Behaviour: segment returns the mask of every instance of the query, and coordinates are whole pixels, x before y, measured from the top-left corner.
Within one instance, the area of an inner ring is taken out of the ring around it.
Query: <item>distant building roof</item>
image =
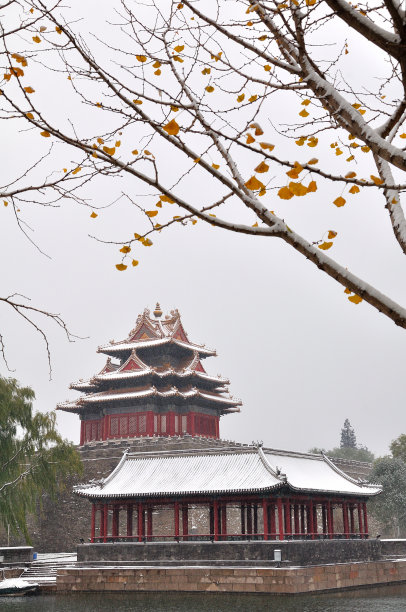
[[[216,449],[212,451],[196,452],[125,454],[116,468],[105,480],[98,484],[80,486],[75,489],[77,494],[90,498],[135,498],[186,495],[252,493],[266,492],[286,487],[296,492],[311,493],[336,494],[361,497],[368,497],[380,493],[380,487],[358,482],[342,472],[325,456],[266,449],[259,447],[244,447],[220,451]]]

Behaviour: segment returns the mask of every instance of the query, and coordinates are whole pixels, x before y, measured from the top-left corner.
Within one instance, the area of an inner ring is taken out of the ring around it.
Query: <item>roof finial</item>
[[[163,313],[161,309],[160,305],[157,301],[155,309],[153,313],[156,318],[157,318],[161,317]]]

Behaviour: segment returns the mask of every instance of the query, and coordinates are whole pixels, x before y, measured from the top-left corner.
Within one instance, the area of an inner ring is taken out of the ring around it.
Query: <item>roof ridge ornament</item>
[[[162,316],[163,312],[160,306],[159,302],[157,302],[154,310],[153,313],[156,318],[160,318]]]

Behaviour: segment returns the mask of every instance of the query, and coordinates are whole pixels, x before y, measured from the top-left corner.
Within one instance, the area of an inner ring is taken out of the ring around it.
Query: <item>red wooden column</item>
[[[324,501],[322,504],[322,529],[324,536],[326,536],[328,532],[327,512],[326,504]]]
[[[313,507],[313,528],[314,536],[316,537],[318,534],[318,519],[317,508],[317,504],[314,504]]]
[[[282,500],[279,496],[277,499],[278,523],[279,537],[279,540],[284,540],[283,511],[283,505]]]
[[[107,415],[104,415],[102,422],[102,439],[105,440],[107,439],[108,433],[108,419]]]
[[[217,499],[215,499],[213,503],[214,524],[214,541],[218,541],[219,537],[219,511],[218,513],[219,508]]]
[[[227,504],[224,502],[221,506],[221,528],[222,540],[227,540]]]
[[[244,535],[246,534],[246,530],[245,511],[245,504],[243,503],[241,503],[241,534]]]
[[[141,542],[143,541],[144,531],[144,512],[143,503],[139,501],[137,511],[137,529],[138,541]]]
[[[175,500],[174,505],[174,521],[175,537],[176,541],[179,541],[179,522],[180,524],[179,517],[180,519],[179,512],[179,502]]]
[[[269,510],[268,503],[266,498],[263,498],[262,502],[263,514],[263,522],[264,540],[268,540],[269,536]]]
[[[219,430],[219,419],[220,418],[216,417],[216,438],[218,439],[220,437]]]
[[[293,508],[294,518],[294,533],[297,537],[298,536],[300,532],[299,517],[299,506],[298,504],[294,504]]]
[[[133,534],[133,507],[130,503],[127,507],[127,537],[132,538]]]
[[[147,511],[147,541],[152,541],[153,531],[153,517],[152,513],[153,509],[151,506],[148,506]]]
[[[350,522],[350,537],[354,537],[355,533],[355,529],[354,510],[354,505],[351,501],[349,504]]]
[[[252,526],[252,507],[251,503],[247,503],[246,506],[247,529],[247,531],[248,536],[251,536],[253,531]]]
[[[99,536],[98,541],[101,542],[103,541],[104,527],[104,506],[105,505],[101,504],[99,506],[100,515],[99,526]]]
[[[80,442],[80,446],[83,446],[84,442],[85,426],[85,422],[83,421],[81,421]]]
[[[183,540],[188,540],[188,505],[189,504],[185,503],[182,506],[182,526]]]
[[[94,503],[92,503],[91,520],[91,541],[93,544],[95,537],[95,522],[96,508]]]
[[[291,504],[289,499],[286,499],[284,503],[285,526],[285,535],[290,536],[292,532],[291,510]]]
[[[118,532],[119,528],[119,511],[120,513],[119,507],[117,507],[113,506],[112,530],[112,536],[113,538],[117,538],[119,534]]]
[[[102,506],[104,506],[103,513],[103,541],[106,542],[107,542],[108,522],[108,504],[106,503]]]
[[[274,503],[273,503],[269,505],[268,510],[268,514],[270,514],[270,529],[271,539],[274,540],[276,539],[276,517],[275,513],[276,509]]]
[[[360,503],[357,504],[358,516],[358,521],[360,538],[364,538],[365,537],[364,532],[363,525],[362,508],[362,504]]]
[[[342,504],[343,519],[344,531],[345,536],[348,540],[349,536],[349,530],[348,511],[348,506],[346,501],[343,501]]]
[[[301,504],[300,507],[300,527],[301,533],[303,540],[305,537],[305,508],[304,504]]]
[[[258,533],[258,505],[259,504],[255,503],[253,505],[253,532],[255,535],[255,537]]]
[[[308,505],[307,509],[308,515],[308,532],[311,536],[311,540],[315,538],[314,527],[314,517],[313,506],[313,502],[311,499]]]
[[[333,539],[334,535],[334,525],[333,512],[333,508],[330,500],[328,500],[327,505],[327,517],[328,533],[329,539]]]
[[[364,537],[367,538],[368,538],[368,526],[367,509],[366,502],[362,502],[363,510],[364,528]]]

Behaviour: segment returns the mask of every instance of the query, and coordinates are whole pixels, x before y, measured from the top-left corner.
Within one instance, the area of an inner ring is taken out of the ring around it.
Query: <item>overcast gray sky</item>
[[[89,219],[89,211],[66,202],[60,210],[27,210],[26,219],[34,228],[36,242],[53,257],[49,259],[37,252],[17,228],[10,207],[0,209],[1,296],[17,291],[30,297],[34,304],[62,314],[71,331],[86,338],[70,345],[52,325],[46,328],[51,342],[53,377],[49,382],[45,351],[38,336],[3,306],[0,312],[1,330],[5,338],[9,363],[20,383],[32,386],[36,393],[35,409],[45,411],[54,409],[57,402],[78,395],[68,389],[70,382],[93,375],[103,367],[105,358],[95,353],[98,345],[125,338],[145,306],[152,309],[158,299],[165,312],[178,307],[189,339],[217,349],[219,357],[206,359],[204,366],[211,373],[219,373],[230,378],[230,392],[243,400],[242,414],[224,416],[221,421],[221,437],[244,442],[261,439],[267,446],[304,451],[315,445],[329,448],[338,445],[344,418],[349,418],[359,441],[377,454],[385,454],[392,439],[406,431],[404,415],[405,379],[405,332],[365,303],[356,306],[348,302],[342,288],[278,239],[253,238],[229,233],[199,224],[188,230],[178,227],[154,239],[153,248],[140,247],[140,267],[120,273],[113,266],[120,261],[117,248],[109,248],[87,237],[89,233],[118,240],[139,229],[138,212],[123,203],[106,211],[95,220]],[[300,215],[301,202],[287,203],[284,215],[287,220],[296,213],[296,228],[313,240],[332,227],[340,232],[334,254],[339,261],[402,304],[406,304],[405,260],[393,241],[383,201],[371,192],[361,195],[344,211],[329,208],[329,219],[323,217],[325,204],[339,195],[327,185],[307,208],[319,216]],[[60,433],[76,443],[79,439],[79,417],[58,413]],[[8,127],[6,171],[11,172],[20,157],[21,143]],[[98,205],[124,187],[113,180],[92,192]],[[138,195],[144,190],[125,181],[125,188]],[[4,364],[0,363],[0,374],[9,376]],[[196,186],[202,191],[211,187],[202,182]]]

